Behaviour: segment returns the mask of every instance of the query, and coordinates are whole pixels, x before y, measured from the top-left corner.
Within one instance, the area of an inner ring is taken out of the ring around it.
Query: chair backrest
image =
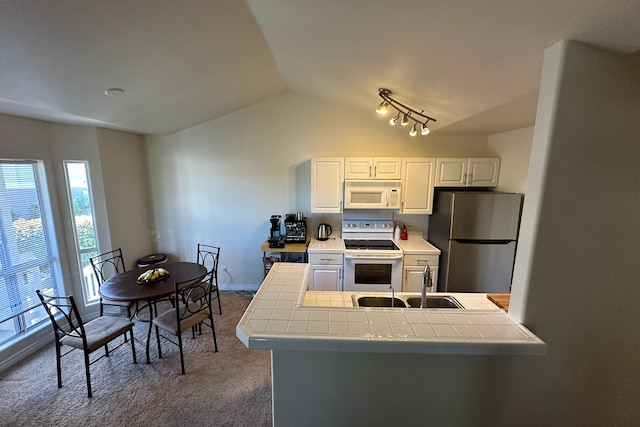
[[[220,247],[203,244],[198,243],[197,263],[204,266],[207,270],[207,275],[203,281],[207,281],[217,286],[218,272],[218,266],[220,251]]]
[[[55,333],[58,340],[65,336],[69,336],[82,338],[86,347],[86,335],[81,317],[79,311],[72,295],[66,296],[48,295],[43,293],[39,290],[35,290],[50,319]]]
[[[177,313],[178,324],[197,314],[210,309],[212,297],[212,283],[209,281],[199,281],[194,284],[192,279],[180,282],[175,282],[174,286],[175,300],[183,302],[177,306],[178,314]]]
[[[126,271],[121,248],[104,253],[91,258],[89,258],[99,285],[111,277],[115,275]]]

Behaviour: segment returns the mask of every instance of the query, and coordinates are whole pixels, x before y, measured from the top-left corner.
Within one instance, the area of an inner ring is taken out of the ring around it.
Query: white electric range
[[[344,277],[343,290],[361,292],[400,292],[402,288],[403,253],[393,240],[393,220],[343,220],[342,225],[342,238],[345,246],[344,257]]]

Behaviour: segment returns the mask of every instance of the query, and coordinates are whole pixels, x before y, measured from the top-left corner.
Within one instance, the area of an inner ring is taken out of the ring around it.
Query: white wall
[[[135,134],[104,129],[96,129],[101,171],[106,205],[110,244],[105,250],[115,249],[121,247],[127,269],[135,266],[137,260],[153,252],[153,225],[145,145],[143,137]]]
[[[640,120],[640,65],[638,58],[617,56],[576,42],[566,42],[554,46],[546,52],[531,162],[538,166],[530,173],[523,215],[522,244],[516,259],[511,313],[532,327],[548,344],[547,371],[539,371],[540,378],[533,382],[529,391],[552,402],[553,410],[575,424],[612,425],[630,425],[640,417],[638,406],[640,374],[636,364],[640,358],[640,336],[634,328],[640,321],[640,290],[638,286],[640,242],[640,197],[633,184],[640,178],[640,129],[637,124]]]
[[[510,192],[524,193],[526,187],[534,128],[530,127],[493,135],[489,136],[488,141],[487,155],[501,157],[501,165],[499,183],[496,190]]]
[[[158,251],[183,259],[194,259],[196,244],[200,242],[222,246],[220,264],[228,267],[231,277],[222,277],[222,283],[257,286],[263,279],[260,247],[269,234],[269,216],[301,211],[309,216],[308,231],[313,234],[318,223],[328,222],[340,229],[340,215],[310,215],[310,158],[316,156],[412,156],[416,157],[459,156],[485,156],[487,138],[459,137],[410,137],[404,129],[389,126],[387,118],[378,117],[374,112],[377,102],[373,98],[371,117],[363,117],[301,94],[289,93],[265,101],[231,114],[170,136],[147,136]],[[404,215],[400,220],[412,223],[418,228],[426,227],[428,217]]]
[[[640,264],[636,259],[640,251],[640,194],[634,186],[640,177],[640,81],[639,59],[621,57],[575,42],[562,42],[546,50],[525,207],[510,312],[548,344],[546,356],[518,357],[413,355],[277,352],[272,369],[287,373],[275,390],[274,405],[282,425],[295,425],[297,420],[305,420],[305,425],[354,425],[523,426],[636,426],[640,417],[640,368],[640,335],[636,329],[640,323]]]

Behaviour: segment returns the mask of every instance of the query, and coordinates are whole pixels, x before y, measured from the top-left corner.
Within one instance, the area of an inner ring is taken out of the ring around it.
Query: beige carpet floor
[[[180,375],[179,347],[162,340],[163,359],[159,359],[153,334],[151,349],[151,364],[146,364],[145,353],[147,323],[137,321],[134,331],[138,364],[133,364],[130,347],[123,346],[91,366],[93,397],[89,399],[87,394],[82,353],[77,350],[62,358],[63,388],[57,389],[54,345],[48,346],[6,371],[0,374],[0,426],[271,426],[271,400],[270,355],[269,351],[247,349],[235,336],[235,328],[251,299],[249,294],[221,292],[223,315],[214,314],[219,352],[214,353],[211,329],[204,327],[201,335],[192,340],[190,332],[184,333],[186,375]],[[99,355],[99,349],[92,359]]]

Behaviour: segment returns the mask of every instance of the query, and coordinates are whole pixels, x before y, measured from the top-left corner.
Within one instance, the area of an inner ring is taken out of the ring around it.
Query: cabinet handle
[[[428,260],[417,260],[417,264],[420,265],[429,265]]]
[[[374,172],[373,177],[376,177],[377,175],[377,166],[374,166]]]

